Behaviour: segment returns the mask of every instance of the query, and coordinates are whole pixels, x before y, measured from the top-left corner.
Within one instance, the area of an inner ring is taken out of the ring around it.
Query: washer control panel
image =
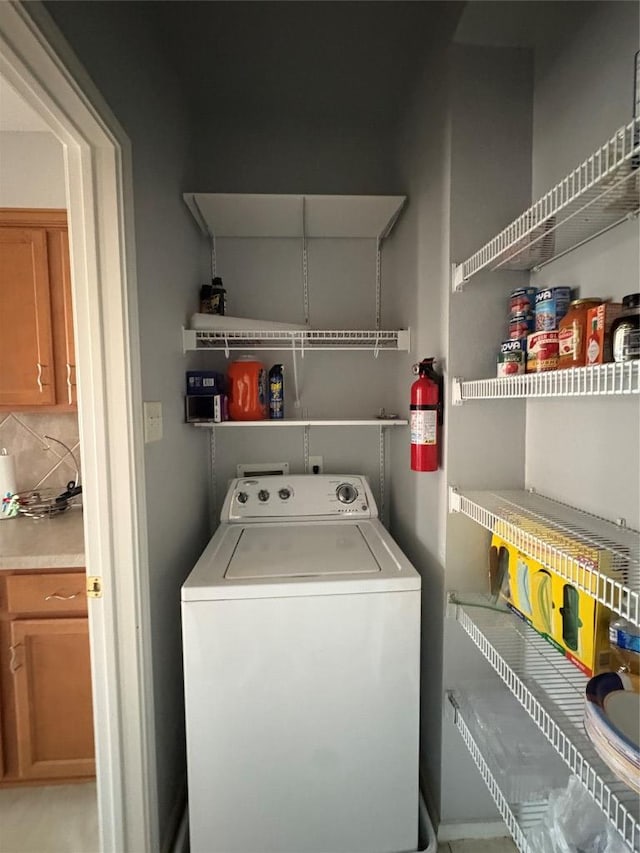
[[[249,478],[240,478],[232,481],[223,505],[221,516],[221,522],[232,522],[265,521],[281,519],[303,520],[308,519],[370,518],[377,517],[377,507],[366,478],[352,475],[279,475]]]
[[[336,490],[336,495],[339,501],[344,504],[352,504],[358,498],[358,490],[351,482],[346,482],[339,485]]]

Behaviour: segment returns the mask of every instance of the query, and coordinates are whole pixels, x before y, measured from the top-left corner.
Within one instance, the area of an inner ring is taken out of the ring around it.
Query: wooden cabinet
[[[0,208],[0,339],[3,343],[3,357],[0,363],[0,410],[73,410],[77,406],[68,236],[66,212],[58,210],[24,210]]]
[[[0,574],[0,640],[2,731],[2,750],[4,765],[0,786],[38,780],[71,780],[95,775],[93,721],[87,611],[84,572],[65,570],[61,571],[8,571]]]

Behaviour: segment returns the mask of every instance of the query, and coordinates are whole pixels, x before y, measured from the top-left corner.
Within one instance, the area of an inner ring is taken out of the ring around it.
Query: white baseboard
[[[448,841],[454,841],[468,839],[479,839],[508,837],[509,833],[506,826],[502,820],[494,821],[446,823],[440,823],[438,830],[438,840],[443,842]]]

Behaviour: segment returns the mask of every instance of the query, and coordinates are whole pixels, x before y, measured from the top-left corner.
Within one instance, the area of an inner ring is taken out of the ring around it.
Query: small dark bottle
[[[212,288],[211,303],[211,309],[210,313],[220,315],[225,315],[226,301],[226,292],[222,280],[218,275],[212,279],[211,290]]]
[[[206,284],[201,286],[200,291],[200,313],[211,314],[212,313],[212,304],[211,304],[213,293],[212,285]]]
[[[634,293],[626,296],[622,299],[623,310],[621,315],[614,322],[611,328],[611,337],[614,362],[625,362],[640,359],[640,293]]]
[[[283,368],[283,364],[274,364],[269,372],[269,415],[270,419],[284,419],[284,395]]]

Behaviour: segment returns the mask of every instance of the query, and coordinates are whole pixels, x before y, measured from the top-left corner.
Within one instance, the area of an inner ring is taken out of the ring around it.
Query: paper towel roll
[[[16,483],[14,456],[8,454],[3,448],[0,452],[0,502],[6,497],[15,494],[17,490]],[[3,503],[0,512],[0,519],[5,519],[11,517],[6,510],[6,504]]]

